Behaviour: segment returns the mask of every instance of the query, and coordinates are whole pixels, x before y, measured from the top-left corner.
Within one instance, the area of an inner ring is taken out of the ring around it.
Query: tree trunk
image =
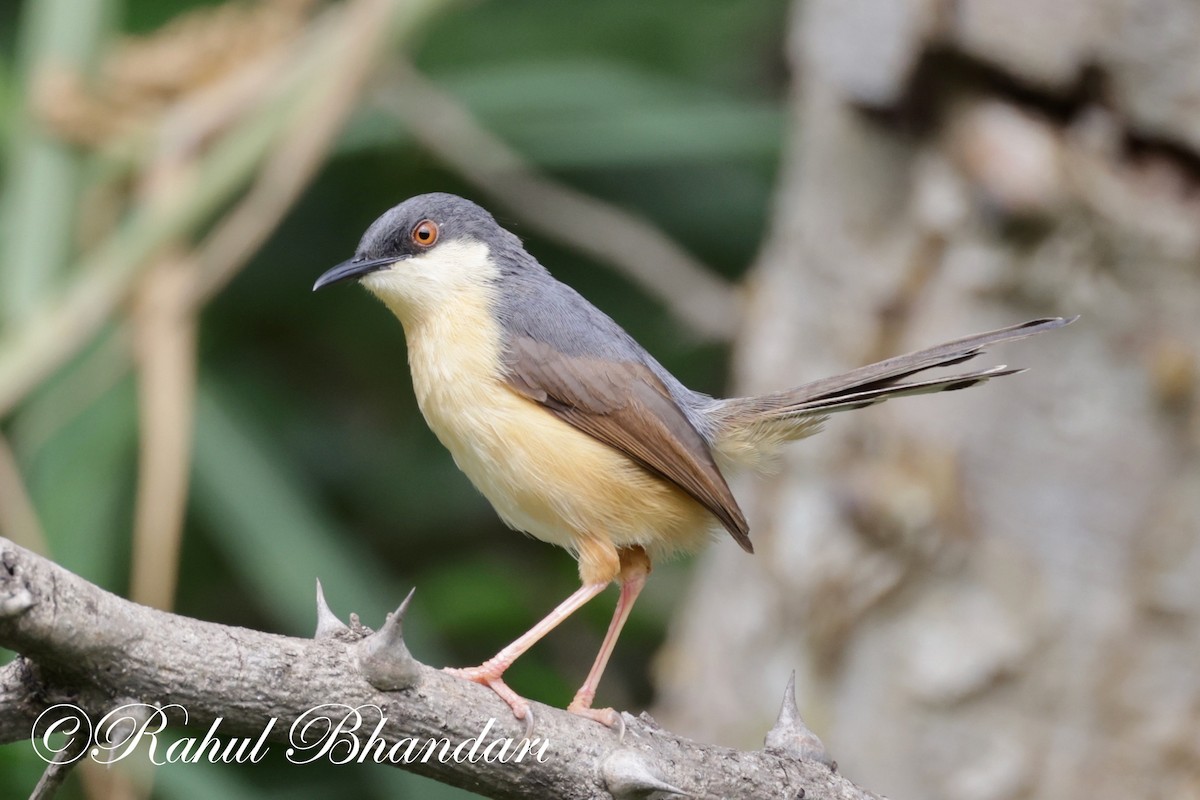
[[[935,342],[1041,315],[1084,315],[1071,329],[1007,347],[996,359],[1031,371],[966,392],[902,400],[830,420],[824,433],[789,450],[778,475],[743,477],[736,489],[751,519],[756,557],[724,542],[707,553],[660,662],[661,722],[702,740],[749,747],[775,712],[777,685],[796,667],[801,711],[849,778],[899,800],[1042,798],[1200,797],[1200,419],[1196,389],[1200,312],[1200,9],[1184,0],[1038,3],[1031,0],[811,0],[796,5],[789,44],[795,79],[794,124],[771,232],[748,285],[748,321],[736,350],[736,388],[744,394],[776,389]]]

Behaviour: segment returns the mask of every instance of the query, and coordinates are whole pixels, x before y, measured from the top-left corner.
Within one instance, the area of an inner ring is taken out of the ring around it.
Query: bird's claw
[[[617,732],[620,744],[623,742],[626,731],[626,724],[621,714],[612,708],[594,709],[575,700],[566,708],[569,712],[595,721]]]
[[[463,668],[446,667],[442,671],[455,676],[490,688],[508,705],[517,719],[525,721],[525,735],[528,739],[533,731],[533,713],[529,701],[519,695],[502,681],[503,670],[499,671],[485,663],[477,667]]]

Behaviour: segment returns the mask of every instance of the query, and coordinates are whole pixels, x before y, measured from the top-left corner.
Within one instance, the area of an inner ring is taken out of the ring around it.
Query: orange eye
[[[411,236],[412,241],[416,244],[423,247],[429,247],[436,243],[439,235],[439,229],[437,223],[429,219],[425,219],[418,223],[412,231]]]

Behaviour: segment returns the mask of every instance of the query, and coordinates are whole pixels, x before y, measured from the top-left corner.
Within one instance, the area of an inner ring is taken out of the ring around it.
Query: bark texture
[[[805,797],[811,800],[869,800],[876,796],[853,785],[825,763],[823,749],[799,719],[789,695],[762,748],[748,753],[686,740],[658,726],[651,718],[625,715],[622,733],[581,717],[535,703],[533,730],[517,720],[493,692],[417,662],[404,645],[400,625],[408,601],[377,631],[340,624],[319,598],[317,637],[305,640],[203,622],[144,607],[109,593],[5,539],[0,539],[0,644],[22,655],[0,669],[0,744],[38,738],[59,715],[83,719],[59,704],[74,706],[90,718],[91,738],[75,736],[73,748],[92,740],[102,763],[120,753],[139,724],[151,733],[161,729],[159,710],[172,727],[186,727],[198,741],[219,720],[218,738],[227,745],[232,737],[263,738],[294,762],[388,763],[494,798],[554,797],[563,800],[631,800],[654,797],[735,798]],[[473,736],[484,754],[498,737],[514,741],[508,759],[470,758]],[[121,713],[115,726],[99,724],[108,712],[141,704],[140,713]],[[169,751],[165,738],[154,754],[159,764]],[[513,758],[528,741],[531,757]]]
[[[1047,314],[1082,314],[1082,320],[1057,335],[1011,346],[999,358],[1030,373],[966,393],[906,400],[832,420],[824,433],[791,449],[777,476],[744,478],[736,489],[750,517],[756,557],[723,543],[704,558],[660,664],[660,720],[697,738],[744,745],[773,710],[765,688],[796,667],[801,710],[851,777],[899,800],[1050,798],[1200,798],[1200,409],[1196,385],[1200,315],[1200,9],[1186,0],[1033,2],[1029,0],[811,0],[796,5],[790,38],[795,123],[771,232],[748,289],[748,322],[737,347],[737,389],[744,393],[772,390],[974,330]]]

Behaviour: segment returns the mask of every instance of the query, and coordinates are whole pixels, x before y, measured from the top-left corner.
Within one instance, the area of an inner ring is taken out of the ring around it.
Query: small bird
[[[892,397],[960,389],[1018,371],[1002,366],[944,377],[912,379],[918,372],[968,361],[987,346],[1062,327],[1074,319],[1047,318],[972,336],[763,396],[720,399],[687,389],[611,318],[549,273],[491,214],[473,202],[449,193],[414,196],[384,213],[365,231],[353,258],[320,275],[313,291],[354,279],[391,309],[403,326],[416,399],[424,418],[456,463],[509,526],[566,549],[577,559],[582,586],[542,620],[479,667],[449,671],[493,689],[521,720],[530,714],[529,702],[503,683],[506,668],[540,639],[615,580],[621,586],[615,612],[592,669],[567,710],[615,727],[620,721],[613,708],[593,709],[596,689],[618,637],[655,560],[699,548],[723,527],[746,552],[752,552],[748,523],[724,478],[730,468],[759,465],[784,443],[814,434],[829,413],[869,406]]]

